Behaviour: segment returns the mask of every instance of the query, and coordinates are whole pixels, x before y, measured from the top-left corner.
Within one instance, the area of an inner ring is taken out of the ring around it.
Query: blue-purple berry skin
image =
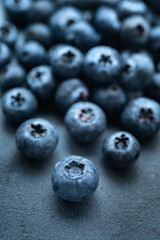
[[[8,121],[15,123],[20,123],[28,119],[33,116],[36,112],[38,107],[38,103],[36,98],[33,93],[29,90],[23,87],[16,87],[6,91],[2,97],[2,109],[5,116]]]
[[[69,201],[74,202],[80,202],[84,200],[94,193],[99,183],[99,176],[98,171],[94,163],[87,159],[81,156],[77,156],[73,155],[65,158],[57,162],[57,163],[54,167],[51,178],[52,182],[53,189],[59,198]]]
[[[129,102],[123,111],[121,117],[121,121],[124,128],[126,130],[130,132],[134,135],[139,139],[144,140],[151,138],[155,136],[159,130],[160,126],[160,107],[159,103],[154,100],[147,98],[143,97],[139,97]]]
[[[72,105],[67,112],[65,116],[65,123],[66,127],[71,135],[72,136],[78,141],[81,142],[89,142],[94,140],[100,136],[104,131],[106,129],[107,123],[107,119],[105,114],[101,108],[97,105],[93,103],[89,102],[79,102]]]
[[[102,151],[104,159],[105,162],[110,165],[114,167],[121,168],[126,168],[132,165],[137,159],[140,153],[140,144],[136,138],[131,134],[127,132],[123,131],[119,131],[119,132],[114,133],[108,137],[106,137],[103,143],[102,147]]]
[[[30,119],[21,124],[18,129],[16,133],[16,143],[17,147],[23,156],[24,156],[30,159],[41,160],[49,158],[52,154],[56,147],[58,143],[58,134],[56,128],[49,121],[42,118],[33,118],[35,119]]]

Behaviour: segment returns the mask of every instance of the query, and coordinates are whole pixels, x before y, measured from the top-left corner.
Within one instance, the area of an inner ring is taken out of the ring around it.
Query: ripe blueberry
[[[82,101],[87,101],[89,97],[89,92],[87,88],[83,82],[79,79],[69,79],[62,82],[58,87],[55,96],[55,100],[58,110],[60,110],[62,112],[66,112],[71,105],[77,102]]]
[[[80,21],[78,21],[67,28],[69,29],[66,30],[66,34],[65,38],[67,43],[75,46],[83,51],[87,51],[91,48],[98,44],[100,42],[101,38],[100,34],[96,32],[96,31],[92,25],[86,21],[82,20]]]
[[[82,13],[76,8],[69,6],[65,6],[61,8],[54,13],[53,14],[50,19],[50,25],[55,35],[57,40],[61,42],[64,42],[65,40],[65,34],[69,26],[70,26],[74,23],[82,19]]]
[[[91,141],[95,139],[105,130],[106,126],[106,117],[102,109],[97,105],[93,103],[87,102],[79,102],[72,105],[67,112],[65,118],[65,124],[68,130],[73,137],[78,141],[83,142],[87,142]]]
[[[27,70],[32,68],[36,66],[46,64],[47,56],[47,54],[44,47],[39,43],[35,41],[27,41],[22,47],[18,49],[17,56],[19,61]]]
[[[123,111],[121,116],[121,120],[124,128],[128,131],[132,133],[139,139],[147,139],[153,137],[158,131],[160,127],[160,106],[156,101],[143,97],[139,97],[129,102]]]
[[[121,83],[126,90],[130,91],[134,91],[141,90],[150,84],[154,76],[154,71],[155,69],[153,61],[150,56],[146,53],[142,52],[138,53],[134,53],[129,56],[123,61],[122,68]]]
[[[57,145],[58,141],[58,134],[56,129],[51,123],[46,120],[42,118],[36,118],[26,121],[21,124],[16,133],[16,143],[17,147],[22,154],[23,155],[31,159],[42,160],[50,157],[55,149]]]
[[[52,97],[53,95],[56,83],[55,79],[50,66],[41,65],[43,66],[38,66],[34,68],[28,73],[27,78],[27,83],[29,87],[35,94],[38,98],[42,100],[46,100]]]
[[[69,156],[57,162],[57,163],[54,167],[52,174],[51,180],[52,180],[53,189],[58,196],[59,197],[64,200],[67,200],[73,202],[79,202],[84,200],[94,193],[99,183],[99,176],[98,171],[94,163],[87,159],[83,157],[79,156],[76,156],[72,155],[74,156]]]
[[[21,86],[24,84],[25,84],[25,71],[22,66],[15,62],[11,62],[0,70],[0,86],[2,91],[5,91],[11,88]]]
[[[50,63],[53,69],[54,74],[58,77],[63,79],[67,78],[71,78],[79,76],[81,72],[82,68],[83,56],[80,50],[74,47],[69,45],[62,44],[55,47],[50,50]]]
[[[120,73],[121,67],[120,57],[117,51],[117,50],[107,46],[98,46],[89,50],[85,57],[84,66],[84,71],[86,75],[93,83],[106,84],[112,83],[112,82],[116,80]]]
[[[106,112],[108,116],[114,116],[120,113],[123,109],[127,102],[127,98],[126,94],[122,88],[118,85],[117,84],[113,84],[108,87],[102,88],[103,87],[95,89],[93,93],[93,101],[97,104],[102,107],[102,109]]]
[[[109,165],[120,168],[124,168],[128,167],[135,162],[135,161],[138,157],[140,152],[140,145],[137,139],[131,134],[130,133],[121,131],[122,132],[117,132],[108,137],[105,138],[102,148],[102,150],[105,162],[107,162]]]
[[[32,92],[25,88],[19,87],[15,88],[13,88],[5,92],[5,93],[2,97],[2,109],[7,119],[11,122],[19,123],[24,121],[32,116],[36,111],[38,107],[37,99],[35,97]]]

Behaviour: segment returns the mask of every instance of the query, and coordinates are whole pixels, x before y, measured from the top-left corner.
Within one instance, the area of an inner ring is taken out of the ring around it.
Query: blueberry
[[[34,95],[28,89],[20,87],[19,87],[8,90],[2,97],[2,108],[3,112],[8,120],[11,122],[19,123],[24,121],[29,118],[36,112],[38,105],[37,101]]]
[[[19,27],[23,27],[29,22],[31,18],[31,14],[32,0],[5,0],[5,5],[6,11],[11,21],[12,22]]]
[[[54,167],[52,174],[51,180],[52,180],[53,189],[58,196],[59,198],[73,202],[79,202],[84,200],[94,193],[99,183],[99,176],[98,171],[94,163],[87,159],[81,156],[76,156],[72,155],[65,158],[57,162],[57,163]]]
[[[122,66],[122,70],[121,83],[126,90],[131,91],[135,91],[140,90],[144,88],[149,85],[153,78],[155,69],[154,64],[150,56],[147,54],[143,52],[141,53],[142,52],[138,53],[134,53],[127,57],[126,58],[123,62]]]
[[[13,47],[15,44],[16,39],[17,41],[17,35],[18,33],[16,27],[12,24],[10,22],[4,21],[1,20],[0,23],[0,41],[2,41],[8,45],[9,47]]]
[[[65,41],[65,35],[67,28],[71,26],[72,24],[77,22],[78,21],[82,19],[82,13],[76,8],[69,6],[65,6],[56,11],[51,17],[49,23],[50,21],[50,25],[58,41],[62,42]]]
[[[60,110],[62,112],[66,112],[71,105],[77,102],[82,101],[87,101],[89,97],[89,92],[87,88],[83,82],[79,79],[68,79],[61,83],[57,89],[55,96],[55,100],[58,110]]]
[[[49,48],[52,44],[54,40],[54,36],[51,30],[48,25],[47,25],[43,23],[37,22],[39,23],[34,23],[29,25],[26,30],[26,39],[29,40],[34,40],[42,44],[44,47]]]
[[[35,41],[29,41],[25,43],[24,44],[21,48],[18,49],[17,56],[20,63],[28,70],[36,66],[46,64],[47,58],[47,54],[44,47],[39,43]]]
[[[97,138],[106,128],[106,117],[103,111],[100,107],[93,103],[87,102],[79,102],[72,105],[67,112],[65,118],[65,124],[69,132],[77,141],[84,142],[88,142],[93,140]]]
[[[139,49],[140,48],[145,48],[147,44],[149,38],[150,32],[150,25],[148,21],[145,17],[138,15],[134,15],[124,19],[122,23],[121,34],[124,44],[130,47]]]
[[[75,46],[83,51],[87,51],[99,43],[101,39],[101,37],[92,26],[91,24],[83,20],[80,21],[76,21],[78,22],[74,23],[67,29],[65,38],[67,43]]]
[[[4,43],[0,41],[0,69],[1,69],[6,66],[9,62],[11,57],[11,52],[8,46]]]
[[[68,78],[73,78],[79,76],[81,72],[82,68],[83,56],[80,50],[76,48],[69,45],[68,45],[63,44],[56,47],[53,47],[50,51],[49,55],[50,61],[50,63],[56,76],[63,79]]]
[[[25,84],[25,72],[22,66],[15,62],[12,62],[10,63],[0,70],[0,87],[2,91],[5,91],[11,88],[21,86],[24,84]]]
[[[155,58],[155,60],[159,60],[160,50],[160,25],[156,26],[154,26],[151,30],[149,39],[148,44],[149,48],[153,54]]]
[[[31,12],[32,12],[32,21],[39,22],[39,21],[42,22],[47,22],[49,18],[53,13],[56,7],[56,5],[54,1],[46,0],[35,0],[34,2],[33,0]]]
[[[105,138],[102,148],[102,150],[105,162],[114,167],[122,168],[126,168],[133,164],[138,157],[140,153],[140,144],[136,138],[131,134],[127,132],[121,131],[115,133],[110,136]]]
[[[85,57],[84,66],[84,71],[86,75],[92,82],[102,84],[107,84],[111,83],[116,80],[119,76],[121,69],[121,62],[119,53],[114,49],[110,47],[106,46],[97,46],[88,51],[88,52]]]
[[[52,97],[53,95],[56,83],[55,79],[54,77],[50,66],[37,66],[30,71],[27,76],[27,83],[29,87],[35,94],[38,98],[42,100],[46,100]]]
[[[122,123],[124,128],[128,131],[132,133],[139,139],[148,139],[154,136],[158,131],[160,127],[160,105],[155,101],[144,97],[140,97],[130,101],[122,113],[121,118]]]
[[[153,81],[144,89],[144,93],[146,97],[152,98],[159,102],[160,102],[160,73],[155,73],[153,79]]]
[[[142,1],[140,0],[123,0],[119,1],[119,2],[117,6],[117,9],[120,19],[123,19],[130,16],[135,15],[139,15],[146,16],[148,11],[147,5]]]
[[[58,141],[58,134],[56,128],[48,121],[42,118],[33,118],[35,119],[30,119],[21,124],[16,133],[16,143],[17,147],[21,153],[23,155],[31,159],[40,160],[46,159],[50,157],[55,149],[57,145]]]
[[[107,38],[110,37],[114,38],[113,37],[117,36],[118,33],[119,35],[121,25],[119,20],[118,17],[116,10],[113,9],[109,7],[103,7],[105,6],[98,8],[95,14],[94,21],[94,25],[98,31],[104,35],[106,35]]]
[[[102,109],[106,112],[108,116],[114,116],[120,113],[123,109],[127,102],[127,98],[126,94],[120,86],[116,84],[113,84],[108,87],[102,88],[103,87],[97,88],[95,89],[93,93],[93,101],[97,104],[102,107]]]

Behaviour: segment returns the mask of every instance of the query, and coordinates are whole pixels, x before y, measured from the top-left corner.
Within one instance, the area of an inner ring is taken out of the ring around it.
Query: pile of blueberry
[[[32,118],[41,104],[51,104],[56,106],[57,113],[64,117],[65,126],[74,139],[81,143],[88,143],[99,137],[105,130],[107,126],[107,118],[110,122],[116,119],[123,130],[106,137],[102,146],[103,159],[111,166],[121,168],[127,168],[138,158],[140,151],[140,141],[148,140],[158,133],[160,126],[160,71],[160,5],[158,0],[46,0],[4,0],[5,20],[0,20],[0,87],[2,95],[2,109],[5,116],[8,121],[15,124],[21,124],[16,133],[16,146],[25,157],[37,160],[41,160],[49,158],[58,144],[58,134],[56,128],[49,122],[42,118]],[[52,173],[52,179],[53,189],[60,198],[75,202],[82,201],[95,191],[99,182],[98,171],[94,163],[83,157],[73,155],[57,162]]]

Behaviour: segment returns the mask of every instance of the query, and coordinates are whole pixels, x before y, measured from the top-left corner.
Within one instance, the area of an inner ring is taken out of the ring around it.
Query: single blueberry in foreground
[[[124,128],[125,129],[130,132],[134,135],[139,139],[144,139],[142,140],[148,139],[154,136],[158,131],[160,127],[160,105],[154,100],[152,100],[148,98],[143,97],[139,97],[129,102],[123,111],[121,117],[122,124]]]
[[[76,156],[72,155],[74,156],[69,156],[65,158],[62,160],[58,161],[53,170],[51,179],[52,181],[53,189],[58,196],[59,197],[64,200],[67,200],[73,202],[79,202],[84,200],[94,193],[99,183],[99,176],[98,171],[94,163],[87,159],[81,156]]]
[[[18,88],[13,88],[5,92],[5,93],[2,97],[2,109],[4,114],[7,119],[11,122],[19,123],[24,121],[31,117],[36,111],[38,107],[37,99],[36,98],[31,91],[25,88],[21,87],[16,87]]]
[[[97,105],[93,103],[87,102],[79,102],[72,105],[67,112],[65,118],[65,124],[70,134],[78,141],[83,142],[87,142],[91,141],[95,139],[100,135],[101,135],[106,128],[106,117],[102,109]]]
[[[131,134],[127,132],[121,131],[115,133],[110,136],[105,138],[102,148],[102,150],[105,162],[112,166],[120,168],[126,168],[133,164],[137,159],[140,153],[140,144],[136,138]]]
[[[58,141],[58,134],[56,128],[48,121],[42,118],[36,118],[26,121],[21,124],[16,133],[16,144],[20,152],[26,157],[37,160],[42,160],[50,157],[55,149],[57,145]]]

